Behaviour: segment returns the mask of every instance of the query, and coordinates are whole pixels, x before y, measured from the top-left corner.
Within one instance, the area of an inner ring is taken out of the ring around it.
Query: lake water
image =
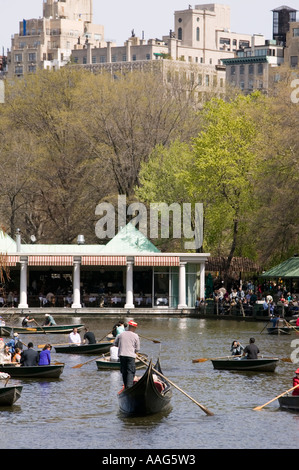
[[[123,385],[119,371],[98,371],[94,361],[76,369],[71,366],[88,361],[92,356],[58,354],[52,349],[52,361],[65,362],[64,372],[59,380],[10,380],[10,384],[23,384],[22,396],[12,408],[0,408],[1,449],[118,449],[125,444],[126,449],[295,449],[299,446],[299,414],[280,410],[277,400],[259,411],[253,411],[254,407],[264,404],[291,387],[296,365],[280,361],[275,373],[232,372],[214,370],[211,361],[193,364],[191,359],[220,357],[230,354],[230,345],[236,338],[245,346],[253,335],[262,354],[266,356],[289,357],[292,351],[291,341],[299,337],[295,332],[288,336],[273,336],[261,331],[266,323],[187,318],[143,317],[138,319],[139,334],[162,342],[158,344],[141,338],[141,351],[154,360],[160,355],[163,374],[198,402],[215,415],[210,416],[177,389],[173,389],[172,408],[168,413],[144,418],[126,418],[119,413],[117,393]],[[106,317],[74,318],[60,317],[55,320],[61,324],[83,322],[94,332],[98,340],[111,330],[116,319]],[[35,346],[46,342],[57,343],[67,342],[67,335],[47,335],[23,335],[21,339],[27,344],[31,339]],[[136,374],[141,375],[143,370],[139,370]]]

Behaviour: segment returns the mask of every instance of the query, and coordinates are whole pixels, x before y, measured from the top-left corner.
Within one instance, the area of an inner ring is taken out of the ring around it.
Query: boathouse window
[[[178,29],[178,40],[182,40],[183,38],[183,32],[181,27],[179,28]]]

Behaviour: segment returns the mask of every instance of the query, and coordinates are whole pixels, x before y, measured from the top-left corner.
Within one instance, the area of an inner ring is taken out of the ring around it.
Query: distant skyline
[[[131,36],[131,32],[134,28],[135,35],[146,39],[161,38],[174,28],[174,11],[188,9],[189,3],[182,0],[154,0],[150,2],[143,0],[116,0],[109,2],[102,0],[93,0],[93,23],[103,25],[105,33],[105,40],[111,40],[121,46]],[[272,25],[273,15],[272,10],[284,4],[273,0],[253,0],[249,1],[241,0],[227,0],[229,1],[201,2],[191,3],[192,7],[206,3],[216,3],[229,5],[231,9],[231,30],[238,33],[251,34],[259,33],[264,35],[266,39],[272,39]],[[19,31],[19,22],[25,19],[37,18],[42,16],[42,0],[0,0],[1,25],[0,30],[0,48],[6,53],[7,48],[11,49],[11,36]],[[285,4],[299,11],[299,0]]]

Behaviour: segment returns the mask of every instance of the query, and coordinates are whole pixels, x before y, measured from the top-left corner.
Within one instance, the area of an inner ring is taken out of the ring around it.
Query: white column
[[[22,258],[21,256],[20,261],[20,302],[18,306],[18,308],[25,309],[23,308],[28,308],[27,297],[27,272],[28,258],[26,257]]]
[[[205,297],[205,262],[201,262],[203,263],[200,263],[200,299],[204,299]]]
[[[124,307],[124,308],[129,309],[134,308],[133,297],[133,260],[127,260],[127,264],[126,283],[126,303]]]
[[[77,308],[75,309],[81,308],[80,293],[80,271],[81,259],[79,256],[78,258],[74,258],[73,273],[73,299],[72,308]]]
[[[178,309],[182,309],[187,307],[186,302],[186,263],[184,262],[180,262],[179,271],[179,298]]]

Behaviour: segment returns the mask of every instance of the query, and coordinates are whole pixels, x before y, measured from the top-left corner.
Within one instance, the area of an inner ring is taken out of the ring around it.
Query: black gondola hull
[[[289,395],[291,396],[285,396],[281,397],[278,399],[280,407],[281,408],[286,410],[295,411],[299,412],[299,396],[297,395],[293,396]]]
[[[4,387],[0,389],[0,406],[12,406],[21,396],[21,394],[23,386],[11,386],[7,387]]]
[[[119,405],[121,412],[127,415],[136,416],[144,416],[158,413],[160,412],[169,410],[171,405],[172,391],[168,383],[164,380],[165,388],[162,392],[158,389],[154,382],[152,364],[150,364],[145,373],[132,387],[121,390],[118,395]],[[160,372],[162,372],[158,362],[154,368]]]

